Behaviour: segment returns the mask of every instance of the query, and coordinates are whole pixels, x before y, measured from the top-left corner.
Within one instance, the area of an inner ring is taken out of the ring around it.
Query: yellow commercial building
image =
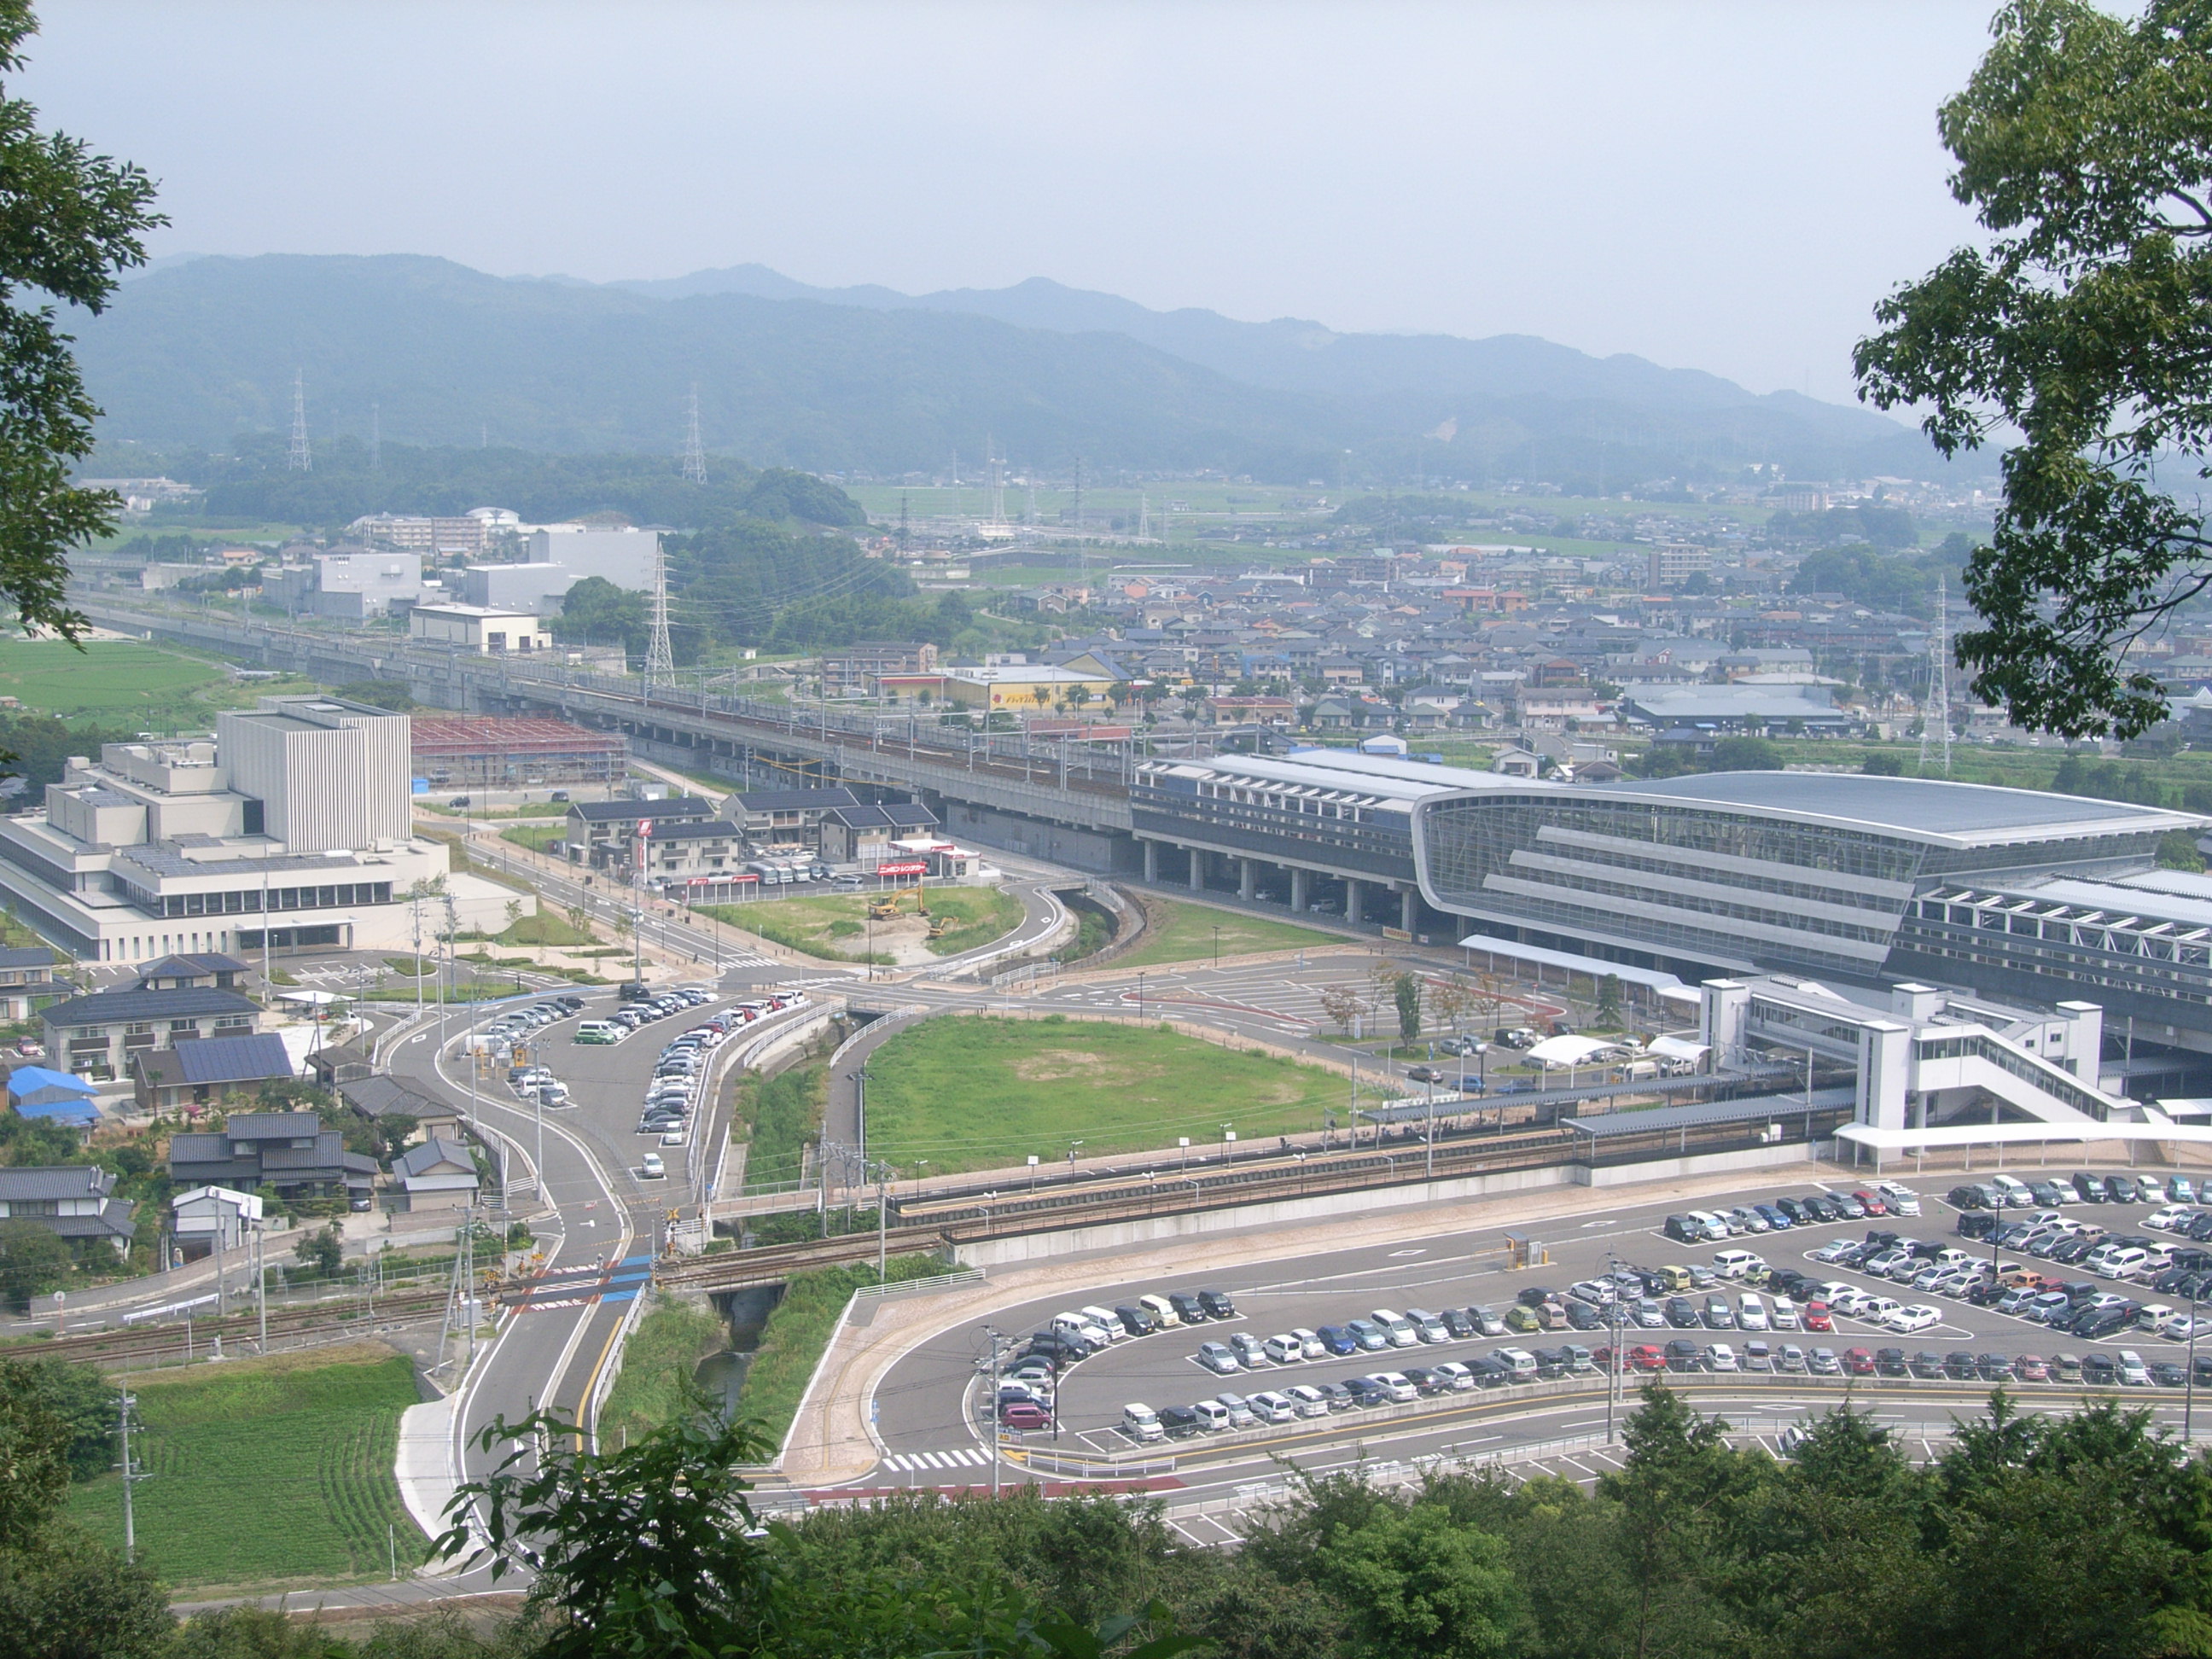
[[[959,707],[1025,713],[1085,708],[1106,699],[1115,681],[1109,677],[1065,668],[1028,665],[957,667],[945,672],[944,693],[946,702]]]

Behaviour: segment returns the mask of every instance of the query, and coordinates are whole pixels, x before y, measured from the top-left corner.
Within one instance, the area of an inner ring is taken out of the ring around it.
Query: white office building
[[[177,953],[348,948],[412,948],[418,917],[426,939],[439,931],[444,912],[409,900],[410,889],[443,877],[460,927],[501,931],[515,894],[470,874],[450,874],[444,845],[413,838],[409,799],[410,721],[406,715],[325,696],[265,697],[258,709],[222,714],[216,738],[105,744],[98,759],[74,757],[39,809],[0,820],[0,894],[21,919],[81,960],[143,963]]]

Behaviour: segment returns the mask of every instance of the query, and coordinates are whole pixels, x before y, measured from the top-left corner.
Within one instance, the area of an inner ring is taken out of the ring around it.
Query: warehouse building
[[[601,732],[550,718],[414,715],[410,738],[413,775],[434,788],[517,788],[610,785],[627,775],[628,741],[618,733]]]

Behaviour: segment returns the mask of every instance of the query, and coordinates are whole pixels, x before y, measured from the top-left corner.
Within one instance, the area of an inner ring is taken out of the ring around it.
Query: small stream
[[[781,1297],[783,1287],[780,1285],[750,1288],[715,1297],[715,1303],[731,1334],[731,1348],[702,1358],[695,1370],[695,1380],[710,1401],[717,1402],[726,1421],[733,1416],[739,1390],[757,1349],[767,1317]]]

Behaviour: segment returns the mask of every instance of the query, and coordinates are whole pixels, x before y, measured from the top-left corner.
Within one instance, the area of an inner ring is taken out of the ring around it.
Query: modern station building
[[[1924,980],[2019,1002],[2094,1000],[2149,1039],[2212,1052],[2212,878],[2156,869],[2158,843],[2171,831],[2203,831],[2203,818],[2158,808],[1984,786],[1842,774],[1746,772],[1587,785],[1533,780],[1343,750],[1314,749],[1279,757],[1153,761],[1140,769],[1131,800],[1148,879],[1235,884],[1245,898],[1273,896],[1459,942],[1496,960],[1551,965],[1656,985],[1784,972],[1867,988]]]

